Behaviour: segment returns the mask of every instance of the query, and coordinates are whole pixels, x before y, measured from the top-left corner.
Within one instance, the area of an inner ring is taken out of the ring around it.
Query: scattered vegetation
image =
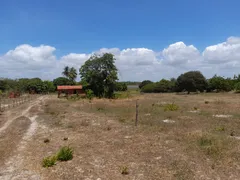
[[[166,104],[164,107],[164,111],[177,111],[179,108],[179,106],[173,103],[171,104]]]
[[[61,148],[57,154],[57,160],[62,161],[67,161],[72,159],[73,157],[73,150],[72,148],[68,146],[65,146]]]
[[[120,167],[120,168],[122,176],[123,175],[128,175],[129,174],[129,170],[127,166],[124,166]]]
[[[45,167],[51,167],[55,165],[57,160],[56,156],[50,156],[45,158],[44,158],[42,162],[42,166]]]

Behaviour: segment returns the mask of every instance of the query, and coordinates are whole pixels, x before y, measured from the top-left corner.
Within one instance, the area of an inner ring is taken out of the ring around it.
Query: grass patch
[[[57,160],[62,161],[67,161],[72,159],[73,157],[73,150],[72,148],[68,146],[65,146],[61,148],[57,154]]]
[[[122,175],[128,175],[129,174],[129,170],[127,166],[122,166],[120,169]]]
[[[42,166],[45,167],[51,167],[55,165],[57,160],[56,156],[50,156],[45,158],[44,158],[42,162]]]
[[[164,111],[177,111],[179,108],[179,106],[173,103],[171,104],[166,104],[164,107]]]

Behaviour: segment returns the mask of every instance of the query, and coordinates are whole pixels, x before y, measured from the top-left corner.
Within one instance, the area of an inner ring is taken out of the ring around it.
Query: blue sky
[[[240,5],[240,1],[236,0],[203,0],[199,1],[187,0],[121,0],[88,0],[84,1],[78,0],[43,0],[39,1],[27,0],[1,0],[0,5],[0,56],[11,50],[23,44],[27,44],[33,47],[37,47],[43,44],[55,48],[54,54],[58,60],[63,56],[72,53],[90,53],[98,50],[102,48],[118,48],[121,50],[128,48],[146,48],[158,52],[177,42],[183,42],[187,45],[194,45],[201,54],[206,47],[224,42],[231,36],[240,37],[240,14],[239,9]]]

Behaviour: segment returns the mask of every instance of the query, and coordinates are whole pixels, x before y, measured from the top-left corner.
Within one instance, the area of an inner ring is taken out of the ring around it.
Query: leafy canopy
[[[103,97],[112,98],[114,95],[114,91],[116,83],[118,79],[117,73],[117,69],[115,65],[115,60],[114,55],[109,53],[106,53],[101,56],[93,55],[95,56],[90,57],[90,59],[86,61],[84,65],[79,70],[82,81],[82,82],[86,82],[83,84],[87,84],[90,89],[94,92],[95,96],[99,97]]]
[[[181,91],[185,90],[189,92],[187,93],[198,91],[196,90],[202,91],[206,89],[207,89],[207,83],[206,79],[202,74],[200,71],[190,71],[180,75],[177,79],[177,85],[180,91]]]

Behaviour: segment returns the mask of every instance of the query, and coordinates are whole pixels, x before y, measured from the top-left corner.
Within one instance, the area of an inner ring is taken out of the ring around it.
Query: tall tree
[[[115,60],[114,55],[109,53],[106,53],[101,56],[97,56],[95,55],[91,57],[85,63],[80,69],[79,71],[82,81],[87,83],[89,88],[93,90],[94,94],[98,97],[103,97],[112,98],[114,94],[115,84],[116,86],[116,80],[118,80],[117,73],[117,69],[115,65]]]
[[[62,74],[64,76],[67,78],[69,78],[69,73],[70,69],[69,66],[65,66],[63,71]]]
[[[77,77],[77,70],[73,67],[71,67],[68,74],[69,78],[70,81],[75,82],[75,81]]]

